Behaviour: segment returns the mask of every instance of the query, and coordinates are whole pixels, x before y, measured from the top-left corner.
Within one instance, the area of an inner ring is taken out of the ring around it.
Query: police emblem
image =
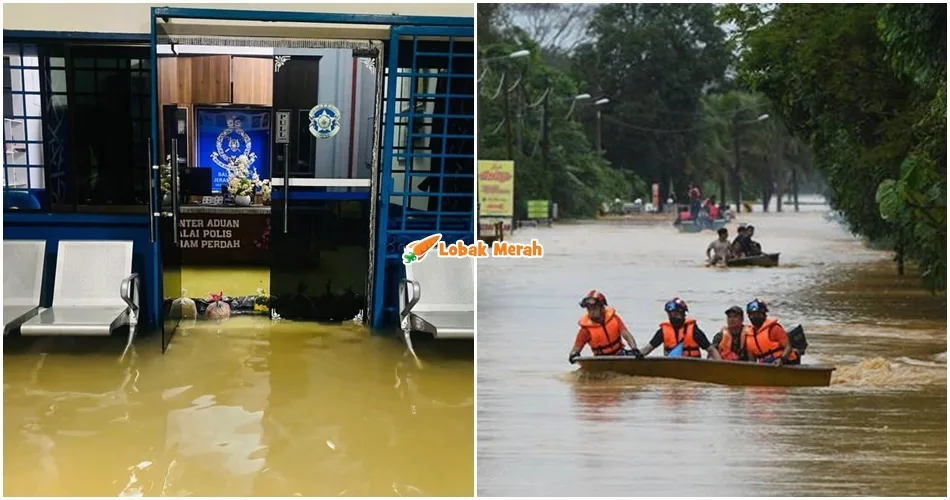
[[[326,139],[331,138],[337,134],[341,128],[339,123],[340,115],[339,109],[332,105],[326,104],[320,104],[313,107],[309,113],[310,122],[309,129],[312,135],[319,139]]]
[[[247,156],[249,168],[256,160],[256,154],[251,151],[252,147],[252,142],[250,137],[242,128],[242,121],[235,116],[227,120],[227,126],[218,136],[216,140],[216,152],[211,153],[211,157],[215,164],[225,169],[230,171],[230,164],[240,156],[243,155]]]

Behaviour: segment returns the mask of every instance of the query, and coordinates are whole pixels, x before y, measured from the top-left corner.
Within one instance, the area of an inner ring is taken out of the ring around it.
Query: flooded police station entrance
[[[155,15],[152,148],[154,234],[161,265],[161,335],[142,334],[120,362],[116,339],[48,338],[4,348],[4,493],[10,495],[199,495],[276,496],[473,495],[473,343],[417,344],[416,351],[427,359],[425,370],[418,369],[397,337],[371,334],[367,324],[390,325],[400,269],[396,241],[408,226],[405,212],[412,209],[450,223],[457,211],[460,231],[471,231],[472,215],[456,205],[428,204],[430,197],[448,198],[457,178],[441,183],[423,199],[397,192],[416,192],[421,181],[453,171],[447,159],[455,153],[473,169],[473,19],[460,17],[358,16],[162,8]],[[396,108],[388,109],[386,99],[394,91]]]

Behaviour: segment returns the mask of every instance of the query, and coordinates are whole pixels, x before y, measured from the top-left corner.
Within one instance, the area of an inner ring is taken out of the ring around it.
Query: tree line
[[[765,95],[788,128],[805,142],[831,189],[833,207],[842,211],[852,231],[894,249],[901,273],[905,257],[919,262],[925,284],[933,290],[946,289],[946,28],[946,4],[814,4],[746,5],[736,4],[723,7],[720,17],[737,25],[735,39],[741,50],[738,60],[738,82]]]
[[[946,5],[921,4],[736,4],[719,6],[710,4],[479,4],[479,158],[516,160],[515,196],[517,206],[532,198],[557,201],[562,217],[593,217],[603,202],[617,198],[650,200],[650,184],[659,183],[662,199],[682,200],[690,182],[730,203],[754,199],[782,211],[782,195],[821,190],[844,215],[852,231],[894,249],[901,263],[905,257],[920,263],[926,284],[935,289],[946,288]]]

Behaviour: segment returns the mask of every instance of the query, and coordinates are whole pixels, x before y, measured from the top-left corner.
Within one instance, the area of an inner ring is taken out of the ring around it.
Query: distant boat
[[[633,376],[665,378],[733,386],[792,387],[828,387],[835,367],[814,365],[776,366],[756,363],[694,358],[649,357],[640,359],[630,356],[598,356],[577,358],[581,370],[591,373],[610,372]]]
[[[715,232],[724,227],[729,223],[728,219],[723,218],[710,221],[705,224],[698,224],[692,221],[684,221],[674,222],[674,226],[676,226],[680,232],[689,233],[697,233],[707,229]]]
[[[773,267],[778,266],[780,253],[765,253],[755,256],[749,256],[728,260],[725,264],[729,267]]]

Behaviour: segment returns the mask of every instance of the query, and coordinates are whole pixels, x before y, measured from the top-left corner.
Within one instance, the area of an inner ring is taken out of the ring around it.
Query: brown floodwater
[[[917,279],[897,277],[888,253],[871,250],[816,210],[794,214],[742,214],[739,220],[753,223],[764,251],[782,253],[778,268],[708,268],[703,265],[705,247],[715,234],[680,234],[667,222],[628,222],[570,224],[518,231],[513,240],[539,239],[545,250],[545,258],[530,260],[481,260],[478,272],[478,495],[627,496],[947,496],[947,304],[945,295],[934,296],[920,289]],[[837,369],[829,388],[746,388],[622,376],[581,376],[566,359],[577,330],[578,300],[590,288],[602,290],[624,318],[640,345],[646,344],[664,317],[663,303],[676,295],[688,301],[691,314],[711,337],[724,323],[724,310],[757,297],[770,303],[771,313],[786,325],[803,324],[810,344],[803,362],[835,365]]]
[[[371,335],[366,328],[353,324],[330,326],[235,316],[221,324],[202,320],[179,331],[164,356],[155,336],[137,340],[132,353],[119,362],[123,339],[43,339],[28,343],[4,342],[4,494],[14,496],[416,496],[420,495],[471,496],[474,491],[474,370],[472,342],[423,342],[415,347],[424,364],[418,367],[397,338]]]

